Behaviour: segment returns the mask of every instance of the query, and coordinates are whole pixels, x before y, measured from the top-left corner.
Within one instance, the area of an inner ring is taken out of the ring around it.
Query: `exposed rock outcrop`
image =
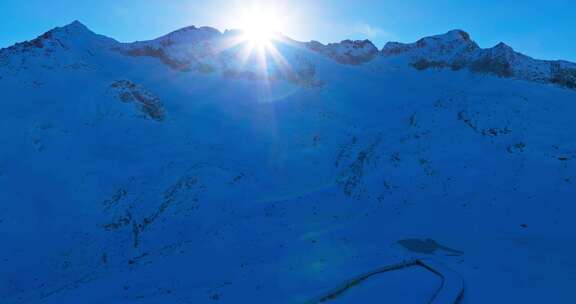
[[[362,64],[370,61],[380,53],[371,41],[367,40],[345,40],[339,43],[333,43],[326,45],[324,45],[316,41],[312,41],[305,44],[309,49],[320,53],[340,63],[355,65]]]
[[[387,43],[382,51],[382,55],[389,58],[398,57],[404,57],[415,68],[419,70],[448,68],[455,70],[467,69],[473,72],[489,74],[497,76],[544,83],[551,83],[572,89],[576,88],[576,64],[563,61],[554,61],[538,60],[517,52],[509,46],[502,42],[491,48],[482,49],[471,39],[469,34],[460,30],[454,30],[445,34],[423,38],[414,43],[405,44],[394,42]]]
[[[166,116],[163,104],[160,99],[160,98],[149,92],[139,85],[127,80],[120,80],[111,84],[110,87],[117,98],[126,103],[132,103],[136,104],[141,112],[149,119],[157,121],[163,121]]]
[[[463,30],[453,30],[441,35],[426,37],[412,43],[388,42],[380,52],[369,40],[346,40],[325,45],[317,41],[299,42],[280,35],[273,43],[275,50],[271,50],[263,62],[259,57],[257,47],[250,47],[250,42],[245,39],[242,31],[234,30],[222,32],[210,27],[187,27],[153,40],[128,43],[120,43],[110,38],[95,34],[80,22],[76,21],[68,25],[51,30],[35,39],[0,50],[0,65],[5,72],[15,74],[38,65],[49,70],[60,67],[71,69],[99,69],[97,62],[89,58],[112,51],[114,55],[121,54],[127,56],[156,58],[169,67],[181,71],[191,71],[205,74],[216,73],[232,78],[273,81],[286,80],[295,84],[313,87],[321,85],[322,81],[317,78],[317,67],[310,55],[317,53],[341,64],[352,65],[368,64],[378,57],[386,60],[403,59],[418,70],[437,69],[468,70],[473,72],[542,83],[554,84],[571,89],[576,89],[576,64],[564,61],[549,61],[535,59],[517,52],[506,44],[500,43],[491,48],[483,49]],[[0,80],[3,73],[0,69]]]

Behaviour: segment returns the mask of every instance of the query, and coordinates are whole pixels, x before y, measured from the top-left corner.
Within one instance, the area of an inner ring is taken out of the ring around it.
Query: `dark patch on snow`
[[[117,98],[126,103],[133,103],[138,105],[141,112],[144,113],[147,118],[157,121],[165,121],[166,116],[163,104],[160,99],[160,98],[149,92],[139,85],[127,80],[120,80],[111,84],[110,86],[115,92]]]
[[[404,239],[397,242],[403,247],[411,251],[416,253],[429,254],[434,254],[438,250],[442,250],[452,254],[463,254],[463,252],[440,244],[436,241],[432,239],[424,239],[426,240],[418,239]]]

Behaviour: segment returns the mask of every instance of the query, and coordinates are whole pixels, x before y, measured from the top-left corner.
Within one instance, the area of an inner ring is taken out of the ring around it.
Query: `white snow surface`
[[[575,303],[576,274],[576,137],[576,72],[574,63],[531,59],[502,44],[482,50],[463,30],[426,38],[412,44],[389,43],[379,52],[368,41],[345,41],[339,44],[302,43],[284,37],[273,43],[283,60],[266,57],[267,70],[260,68],[260,58],[243,58],[244,44],[229,46],[240,32],[188,27],[152,41],[122,43],[93,33],[78,21],[0,52],[0,303],[302,303],[352,277],[387,264],[414,258],[432,259],[459,273],[466,285],[461,303]],[[391,303],[405,303],[406,299],[422,299],[438,286],[434,278],[417,271],[383,276],[341,299],[346,301],[373,291]]]

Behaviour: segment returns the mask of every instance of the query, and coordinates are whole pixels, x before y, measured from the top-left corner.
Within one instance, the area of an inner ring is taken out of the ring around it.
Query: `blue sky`
[[[481,1],[445,0],[406,0],[402,1],[376,0],[354,1],[345,0],[261,0],[262,5],[276,7],[279,14],[286,18],[283,33],[297,40],[318,40],[324,42],[333,42],[348,38],[356,39],[369,38],[380,48],[387,41],[411,42],[426,35],[442,33],[452,29],[465,29],[483,47],[491,47],[502,40],[519,51],[538,58],[576,60],[576,0],[522,1],[485,0]],[[94,31],[124,41],[151,39],[184,26],[193,25],[207,25],[222,29],[239,27],[238,11],[253,1],[225,0],[60,0],[0,0],[0,47],[5,47],[19,41],[30,39],[53,27],[66,24],[76,19],[80,20]]]

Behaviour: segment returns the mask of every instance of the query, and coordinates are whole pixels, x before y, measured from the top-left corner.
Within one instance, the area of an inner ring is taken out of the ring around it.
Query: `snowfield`
[[[380,51],[370,41],[347,41],[326,45],[281,37],[274,45],[283,60],[266,59],[267,70],[261,69],[258,56],[243,56],[243,44],[231,44],[240,34],[236,31],[220,32],[211,28],[188,27],[151,41],[123,43],[93,33],[78,21],[0,51],[0,303],[305,303],[357,276],[391,264],[416,259],[430,260],[457,274],[465,282],[461,303],[576,303],[576,261],[576,63],[532,59],[503,44],[483,50],[465,32],[457,30],[409,44],[389,43]],[[374,298],[389,303],[428,303],[441,282],[433,273],[411,268],[370,279],[333,299],[333,303],[370,303]]]

